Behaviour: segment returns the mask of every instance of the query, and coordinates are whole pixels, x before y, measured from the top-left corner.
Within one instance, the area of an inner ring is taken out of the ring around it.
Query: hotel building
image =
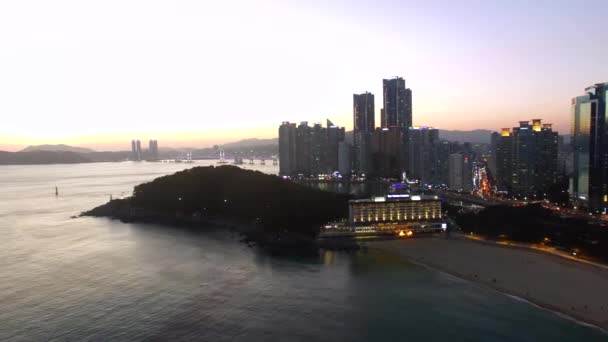
[[[442,217],[441,202],[437,196],[432,196],[401,194],[390,194],[380,197],[375,197],[371,199],[355,200],[349,201],[349,223],[354,226],[358,225],[391,224],[415,223],[426,222],[440,221]]]

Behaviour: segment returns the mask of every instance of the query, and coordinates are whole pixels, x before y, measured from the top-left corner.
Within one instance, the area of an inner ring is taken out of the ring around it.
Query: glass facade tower
[[[598,214],[607,212],[608,206],[608,128],[606,108],[606,103],[608,96],[608,83],[600,83],[587,88],[586,95],[576,97],[572,99],[572,127],[573,171],[570,183],[570,192],[577,202],[588,207],[590,212]]]

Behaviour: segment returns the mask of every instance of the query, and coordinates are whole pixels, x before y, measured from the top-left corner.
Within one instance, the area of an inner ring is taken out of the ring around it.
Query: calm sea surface
[[[0,166],[0,341],[383,341],[607,341],[607,335],[480,286],[383,255],[329,253],[313,259],[272,258],[237,242],[238,238],[222,232],[193,232],[153,225],[125,224],[104,219],[69,217],[108,201],[110,195],[117,197],[129,195],[134,185],[192,166],[210,164],[138,163],[125,162],[75,165],[38,166]],[[275,173],[276,166],[257,166],[261,171]],[[54,186],[59,186],[59,198],[54,195]]]

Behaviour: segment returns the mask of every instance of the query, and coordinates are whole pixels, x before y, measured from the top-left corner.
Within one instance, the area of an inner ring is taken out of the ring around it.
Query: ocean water
[[[126,224],[105,219],[70,217],[107,201],[110,197],[128,196],[134,185],[189,167],[206,164],[126,163],[32,166],[0,166],[0,341],[375,341],[607,341],[608,336],[594,328],[585,326],[481,286],[382,254],[368,253],[326,253],[317,258],[274,258],[238,242],[238,237],[219,231],[196,232],[152,225]],[[276,172],[276,166],[255,166],[268,174]],[[59,186],[59,196],[55,198],[54,187]]]

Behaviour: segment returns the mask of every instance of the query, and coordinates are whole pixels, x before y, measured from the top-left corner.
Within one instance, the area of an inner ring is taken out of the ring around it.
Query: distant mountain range
[[[95,152],[94,150],[85,148],[71,146],[62,144],[54,145],[45,144],[45,145],[28,146],[28,147],[18,152],[48,151],[46,152],[64,152],[85,153],[90,153]]]
[[[0,165],[15,164],[43,164],[66,163],[109,162],[126,160],[130,157],[131,151],[99,152],[89,149],[61,144],[57,145],[47,145],[29,146],[21,151],[13,153],[0,151]],[[161,148],[161,159],[183,158],[186,152],[192,152],[196,158],[218,158],[221,149],[225,151],[227,159],[236,156],[254,156],[268,158],[278,153],[278,138],[261,139],[257,138],[250,138],[213,147],[200,149]],[[440,139],[449,141],[468,142],[475,144],[489,144],[491,140],[491,130],[479,130],[466,131],[452,130],[439,130]],[[345,140],[352,143],[352,131],[347,131]]]
[[[224,149],[247,148],[263,146],[274,145],[278,145],[278,138],[261,139],[255,138],[246,139],[237,141],[236,142],[228,143],[221,145]]]
[[[483,130],[483,129],[467,131],[453,130],[443,130],[439,129],[439,135],[440,139],[456,142],[457,141],[462,143],[467,142],[475,144],[489,144],[491,141],[491,130]],[[222,145],[222,148],[226,149],[247,148],[272,145],[278,145],[278,138],[260,139],[255,138],[251,139],[246,139]],[[346,142],[352,142],[352,131],[346,131]]]
[[[494,131],[481,129],[468,131],[452,130],[443,130],[439,129],[439,136],[441,140],[445,140],[453,142],[462,142],[460,143],[469,142],[475,144],[491,144],[491,133]]]
[[[63,164],[86,163],[92,162],[92,160],[84,156],[74,152],[66,151],[62,151],[58,152],[54,151],[40,151],[18,152],[10,152],[0,151],[0,165],[23,165],[46,164]]]

